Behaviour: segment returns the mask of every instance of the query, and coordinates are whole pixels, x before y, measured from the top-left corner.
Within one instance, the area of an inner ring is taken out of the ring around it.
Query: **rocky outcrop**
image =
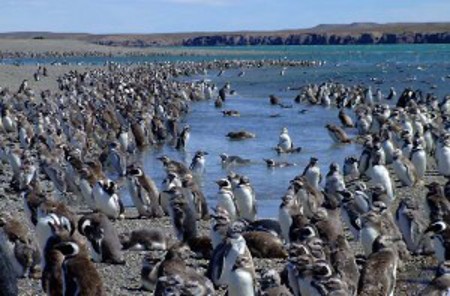
[[[360,44],[393,44],[416,43],[450,43],[450,32],[430,33],[415,33],[411,32],[395,33],[388,33],[368,32],[370,33],[350,34],[309,33],[303,34],[290,34],[285,36],[263,35],[211,35],[188,38],[183,40],[182,45],[187,46],[229,46],[252,45],[337,45]]]

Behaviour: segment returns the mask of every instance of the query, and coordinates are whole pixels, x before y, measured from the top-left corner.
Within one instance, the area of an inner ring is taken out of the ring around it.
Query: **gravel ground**
[[[125,251],[126,265],[122,266],[102,264],[95,264],[102,276],[108,295],[141,295],[146,293],[140,290],[140,275],[141,263],[144,253],[133,251]],[[411,257],[398,272],[397,289],[395,295],[416,295],[432,278],[437,262],[433,257]],[[18,195],[8,192],[9,182],[11,178],[11,171],[7,164],[1,163],[0,168],[0,212],[5,213],[10,213],[28,225],[23,210],[23,203]],[[120,233],[134,229],[145,227],[155,228],[160,227],[173,238],[174,234],[168,218],[156,219],[133,219],[136,215],[134,209],[129,208],[126,212],[126,220],[113,222]],[[0,69],[0,86],[5,86],[17,88],[21,80],[25,78],[30,79],[35,67],[16,67],[2,65]],[[38,89],[48,88],[55,89],[56,85],[54,81],[55,77],[71,69],[81,69],[76,67],[49,67],[50,77],[33,85]],[[22,279],[19,281],[20,287],[20,295],[43,295],[39,280]],[[407,196],[412,196],[418,199],[424,200],[426,192],[423,186],[418,186],[414,188],[397,188],[397,200]],[[285,264],[280,260],[264,260],[255,258],[256,270],[267,267],[275,268],[280,271]],[[425,183],[437,181],[444,185],[445,179],[436,175],[433,171],[429,171],[425,179]],[[209,230],[209,222],[201,221],[200,226],[200,235],[207,235]],[[202,260],[192,260],[190,264],[198,266],[199,270],[205,270],[206,262]],[[351,242],[357,254],[361,252],[361,247],[359,243]],[[2,144],[5,139],[3,134],[0,134]],[[47,187],[52,186],[46,181],[42,181]],[[74,207],[75,212],[79,212],[83,209]],[[286,179],[286,188],[289,183]],[[218,295],[224,294],[219,291]]]

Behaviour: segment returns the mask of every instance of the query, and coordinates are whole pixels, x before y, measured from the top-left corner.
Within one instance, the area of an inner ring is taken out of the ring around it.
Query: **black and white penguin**
[[[114,171],[116,173],[121,177],[126,175],[126,167],[127,167],[125,154],[120,150],[120,146],[118,142],[113,142],[109,144],[106,161],[106,165],[107,167],[111,167]]]
[[[95,185],[92,191],[92,196],[93,194],[96,209],[101,212],[105,214],[108,218],[113,219],[122,219],[126,216],[124,214],[125,210],[122,202],[117,192],[117,187],[116,183],[110,180],[99,180]]]
[[[256,276],[253,263],[251,256],[247,256],[238,256],[235,260],[234,264],[231,269],[228,276],[228,284],[227,295],[232,296],[236,296],[245,295],[252,296],[256,295]]]
[[[291,226],[293,221],[293,216],[297,215],[302,213],[301,209],[297,203],[296,204],[296,199],[291,195],[287,194],[282,197],[282,201],[279,208],[278,218],[281,228],[283,238],[286,244],[290,242],[290,234],[289,236]]]
[[[393,202],[395,197],[394,194],[394,190],[393,183],[390,176],[389,172],[385,165],[381,159],[379,155],[375,155],[373,160],[372,161],[372,167],[369,172],[369,177],[371,178],[371,182],[375,184],[380,184],[383,186],[387,193],[388,198],[389,198],[388,202],[389,204]]]
[[[185,149],[190,137],[190,126],[188,125],[186,125],[183,129],[178,136],[176,145],[176,149],[180,150],[181,149]]]
[[[148,177],[143,171],[141,167],[133,165],[127,169],[127,174],[128,188],[133,202],[138,212],[140,217],[162,217],[164,213],[160,206],[158,201],[159,195],[158,189],[155,184],[153,180]]]
[[[209,214],[207,202],[205,196],[202,191],[198,183],[194,179],[194,177],[190,174],[186,174],[182,180],[182,192],[188,203],[191,209],[194,213],[198,219],[209,219]]]
[[[445,221],[437,221],[432,223],[431,223],[429,227],[425,230],[425,233],[432,233],[434,240],[434,246],[435,252],[434,254],[439,263],[450,259],[450,229]]]
[[[261,290],[261,295],[268,296],[293,296],[289,290],[286,286],[281,283],[281,278],[278,272],[274,269],[270,269],[261,271],[261,278],[260,282]]]
[[[189,168],[196,176],[201,176],[204,174],[205,170],[206,159],[205,156],[209,154],[205,151],[197,151],[194,156],[190,165]]]
[[[417,178],[418,176],[419,180],[423,180],[427,167],[427,153],[424,148],[422,142],[423,144],[423,139],[415,139],[413,142],[413,147],[409,158],[413,164],[417,173]]]
[[[230,181],[227,179],[221,179],[215,182],[219,185],[219,190],[217,194],[217,205],[225,209],[228,213],[231,221],[235,221],[238,216],[238,209],[235,198]]]
[[[255,221],[257,213],[256,202],[256,195],[255,191],[250,182],[249,178],[245,176],[241,176],[239,184],[233,189],[233,192],[239,214],[239,218],[245,219],[249,221]]]
[[[77,295],[77,291],[81,295],[104,295],[105,293],[102,279],[94,264],[90,260],[86,250],[76,242],[70,241],[62,242],[54,246],[54,249],[60,252],[64,255],[64,261],[62,265],[63,277],[63,291],[65,295]]]
[[[263,159],[266,163],[267,167],[271,169],[276,168],[281,168],[295,166],[298,164],[284,161],[277,161],[273,159]]]
[[[403,186],[407,186],[411,187],[415,185],[418,181],[419,177],[418,178],[417,172],[413,163],[407,158],[403,156],[400,149],[395,149],[393,157],[393,167],[396,174]]]
[[[318,164],[318,159],[314,157],[311,157],[309,164],[306,166],[303,172],[302,177],[303,175],[308,182],[308,183],[317,190],[321,190],[320,185],[320,184],[322,180],[322,175],[320,171],[320,168]]]
[[[358,166],[358,159],[354,156],[350,156],[345,158],[343,168],[343,175],[345,179],[349,181],[353,180],[358,179],[360,174]]]
[[[78,223],[78,230],[81,235],[85,236],[90,246],[91,257],[94,262],[104,262],[114,264],[125,264],[125,262],[121,251],[122,247],[116,229],[107,216],[101,213],[95,213],[81,217]]]

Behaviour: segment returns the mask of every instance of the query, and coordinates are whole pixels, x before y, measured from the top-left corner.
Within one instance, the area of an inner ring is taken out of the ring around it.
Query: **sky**
[[[75,32],[94,33],[154,33],[256,30],[274,30],[308,28],[321,24],[343,24],[357,22],[376,22],[380,23],[397,22],[450,22],[450,0],[253,0],[0,0],[0,32],[29,31]]]

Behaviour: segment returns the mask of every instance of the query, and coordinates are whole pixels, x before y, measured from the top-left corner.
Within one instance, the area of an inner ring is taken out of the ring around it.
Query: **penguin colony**
[[[436,264],[435,278],[424,286],[418,295],[446,295],[450,288],[450,183],[424,182],[435,162],[435,173],[450,178],[450,137],[448,119],[447,97],[440,102],[436,97],[407,89],[398,97],[394,89],[385,99],[381,94],[373,95],[370,88],[348,87],[338,84],[309,85],[302,88],[294,102],[337,107],[342,127],[328,122],[325,126],[336,145],[364,145],[361,155],[347,157],[343,165],[332,162],[326,175],[321,174],[318,158],[312,156],[308,165],[289,181],[285,193],[281,194],[278,219],[258,219],[256,191],[248,177],[230,172],[217,181],[217,206],[211,209],[198,181],[205,172],[207,151],[197,151],[190,165],[164,156],[160,157],[161,166],[168,175],[159,188],[145,171],[137,156],[139,150],[166,144],[183,151],[188,144],[191,131],[189,126],[180,127],[183,116],[189,112],[190,102],[216,98],[216,107],[224,105],[231,88],[228,84],[218,90],[207,82],[183,83],[171,78],[199,73],[205,68],[204,64],[180,63],[129,67],[113,64],[104,69],[80,73],[74,70],[58,79],[59,92],[35,94],[25,80],[17,92],[4,89],[0,93],[2,143],[0,152],[2,172],[12,171],[8,190],[22,200],[29,228],[9,213],[0,214],[0,255],[2,293],[17,295],[17,278],[40,279],[41,292],[50,295],[109,295],[97,263],[126,266],[125,253],[144,251],[141,273],[133,276],[140,279],[140,290],[157,295],[216,295],[226,291],[228,295],[394,295],[400,268],[412,257],[431,256]],[[114,225],[125,219],[150,219],[168,216],[175,235],[171,237],[160,228],[137,228],[125,233],[118,233]],[[300,153],[302,148],[294,145],[287,128],[283,126],[275,150],[279,153]],[[401,187],[427,186],[427,194],[421,199],[397,198],[397,185]],[[224,168],[254,164],[252,160],[222,153],[219,158]],[[138,215],[132,218],[122,204],[119,189],[127,186]],[[255,266],[256,257],[282,261],[283,269],[258,270]],[[273,169],[296,165],[265,158],[267,166]],[[197,226],[205,219],[210,226],[208,235],[201,235]],[[208,260],[206,272],[191,261],[193,257]],[[285,108],[293,107],[270,95],[270,103]],[[358,136],[351,140],[345,129],[356,129]],[[77,214],[69,204],[83,208],[83,215]]]

